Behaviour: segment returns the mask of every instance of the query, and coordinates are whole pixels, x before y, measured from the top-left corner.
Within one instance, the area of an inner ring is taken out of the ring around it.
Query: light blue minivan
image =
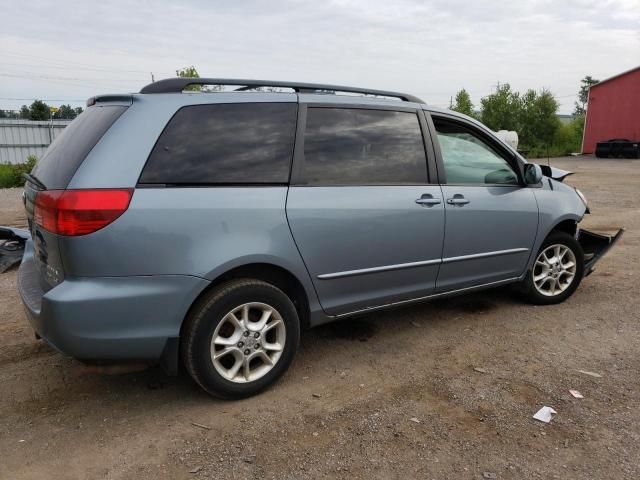
[[[136,94],[98,96],[88,100],[88,108],[63,131],[27,177],[24,198],[30,231],[9,233],[27,239],[17,281],[28,317],[37,335],[62,352],[92,363],[140,361],[159,363],[170,373],[177,372],[180,359],[193,378],[210,394],[224,398],[239,398],[257,393],[278,379],[294,359],[301,329],[379,309],[517,282],[524,297],[537,305],[561,302],[572,294],[597,261],[621,234],[605,237],[577,228],[588,208],[583,194],[561,181],[569,173],[529,163],[479,122],[451,111],[433,108],[409,94],[337,86],[254,80],[175,78],[152,83]]]

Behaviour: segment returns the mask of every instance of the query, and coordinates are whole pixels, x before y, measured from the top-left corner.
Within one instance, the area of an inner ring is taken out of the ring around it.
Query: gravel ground
[[[640,261],[640,162],[586,158],[552,159],[552,165],[577,172],[567,180],[587,194],[593,213],[582,222],[588,227],[606,230],[626,225],[626,235],[565,304],[546,307],[525,306],[505,288],[330,324],[304,333],[296,362],[280,382],[260,396],[235,403],[209,399],[185,374],[171,379],[157,369],[119,376],[88,375],[79,364],[35,340],[22,312],[15,286],[15,270],[0,276],[0,478],[220,479],[267,478],[449,478],[456,479],[511,478],[577,478],[640,479],[639,298],[637,287]],[[0,191],[0,224],[24,224],[18,190]],[[544,404],[559,412],[549,425],[530,418]],[[578,389],[586,398],[574,399],[567,390]],[[585,375],[578,370],[597,372],[601,377]]]

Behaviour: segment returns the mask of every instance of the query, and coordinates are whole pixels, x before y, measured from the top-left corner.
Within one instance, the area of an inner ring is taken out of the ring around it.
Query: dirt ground
[[[579,478],[640,479],[640,297],[637,286],[640,275],[640,161],[553,158],[551,165],[577,172],[567,181],[583,190],[593,209],[582,224],[599,230],[627,226],[626,234],[569,301],[557,306],[536,307],[520,303],[506,288],[347,320],[304,332],[296,362],[280,382],[258,397],[232,403],[210,399],[186,375],[167,377],[158,368],[115,377],[85,373],[80,365],[36,341],[24,317],[16,289],[16,270],[0,275],[0,479],[68,478],[155,479],[423,478],[428,479]],[[0,191],[0,224],[24,224],[18,190]],[[542,424],[531,417],[544,404],[559,412],[550,424]],[[586,398],[574,399],[567,390],[578,389]],[[580,373],[580,369],[601,374],[599,378]]]

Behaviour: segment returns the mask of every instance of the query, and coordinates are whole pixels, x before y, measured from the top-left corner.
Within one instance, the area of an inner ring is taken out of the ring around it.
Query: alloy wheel
[[[284,349],[286,338],[286,327],[281,315],[275,308],[263,303],[252,302],[240,305],[226,314],[216,328],[211,341],[211,358],[215,369],[224,379],[237,383],[245,383],[254,381],[266,375],[276,364],[280,358]]]
[[[532,274],[535,287],[540,294],[547,296],[555,296],[560,294],[567,290],[574,280],[576,272],[576,259],[575,255],[571,249],[565,245],[561,244],[555,244],[545,248],[537,257]]]

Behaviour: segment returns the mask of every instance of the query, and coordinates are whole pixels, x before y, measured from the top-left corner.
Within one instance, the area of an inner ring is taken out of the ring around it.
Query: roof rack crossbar
[[[299,93],[313,93],[321,91],[326,91],[352,93],[367,95],[391,97],[400,99],[407,102],[424,103],[421,99],[412,95],[398,92],[333,85],[280,81],[237,79],[199,78],[189,78],[177,77],[175,78],[164,79],[147,85],[141,89],[140,93],[144,94],[165,93],[181,93],[187,86],[194,85],[222,85],[241,86],[236,91],[242,91],[260,87],[273,87],[290,88]]]

